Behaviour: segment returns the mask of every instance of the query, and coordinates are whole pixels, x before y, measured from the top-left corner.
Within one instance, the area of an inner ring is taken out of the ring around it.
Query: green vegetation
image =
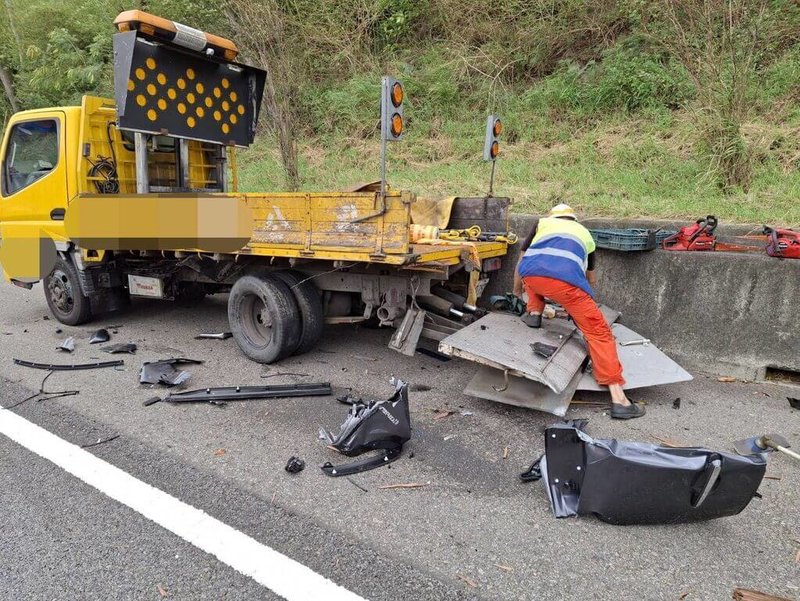
[[[221,8],[210,0],[149,0],[142,8],[237,40],[244,60],[267,68],[272,78],[263,109],[262,135],[252,148],[239,152],[242,190],[339,189],[378,178],[378,106],[380,75],[390,73],[405,81],[407,137],[390,147],[389,182],[429,196],[486,193],[490,167],[480,160],[485,114],[495,111],[505,119],[501,160],[498,164],[495,192],[516,198],[516,210],[538,212],[561,200],[593,215],[695,218],[713,212],[724,220],[800,226],[800,5],[791,0],[569,0],[561,2],[502,0],[230,0]],[[4,0],[8,20],[0,19],[0,65],[10,76],[13,95],[21,108],[77,101],[83,92],[111,93],[111,20],[124,7],[93,0],[78,0],[67,7],[53,0]],[[8,85],[0,116],[10,111]]]

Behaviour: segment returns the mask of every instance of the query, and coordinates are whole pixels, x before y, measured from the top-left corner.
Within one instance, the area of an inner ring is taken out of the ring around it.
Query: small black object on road
[[[306,464],[304,460],[300,458],[295,456],[291,456],[287,462],[285,469],[286,472],[293,474],[299,473],[305,469]]]

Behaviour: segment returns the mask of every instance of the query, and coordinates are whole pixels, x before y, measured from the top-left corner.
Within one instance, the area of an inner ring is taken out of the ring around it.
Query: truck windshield
[[[29,121],[16,124],[11,131],[3,165],[3,189],[4,195],[11,195],[33,183],[51,171],[58,162],[58,128],[56,119],[45,119],[47,120]]]

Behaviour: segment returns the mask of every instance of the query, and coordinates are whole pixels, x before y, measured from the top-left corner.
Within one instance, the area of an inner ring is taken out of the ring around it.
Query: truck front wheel
[[[53,269],[44,282],[46,300],[50,310],[59,322],[68,325],[79,325],[91,320],[91,308],[89,298],[82,294],[77,271],[73,263],[69,260],[59,256]]]
[[[268,275],[255,276],[247,275],[237,280],[231,289],[228,302],[228,319],[233,337],[244,354],[258,363],[272,363],[290,355],[299,345],[301,334],[301,317],[292,293],[284,282]]]

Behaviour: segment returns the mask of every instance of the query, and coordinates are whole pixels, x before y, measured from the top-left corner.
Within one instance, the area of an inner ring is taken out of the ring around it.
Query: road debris
[[[334,435],[323,428],[319,430],[319,438],[337,451],[348,456],[355,456],[373,450],[380,450],[379,454],[353,463],[335,466],[327,461],[321,468],[325,474],[332,477],[349,475],[373,469],[391,463],[401,456],[403,446],[411,437],[411,425],[408,395],[408,385],[400,380],[392,378],[395,392],[388,400],[382,401],[371,400],[367,403],[357,402],[352,405],[345,420],[341,426],[338,434]]]
[[[310,376],[310,374],[304,373],[282,372],[278,372],[273,374],[263,374],[259,377],[263,378],[278,377],[285,376],[308,377]]]
[[[521,478],[527,481],[534,480],[537,467],[548,494],[554,515],[558,517],[593,515],[606,522],[617,525],[679,523],[719,518],[741,513],[756,494],[766,470],[766,459],[763,453],[744,457],[697,447],[684,449],[666,448],[648,443],[593,439],[585,432],[586,420],[574,420],[549,426],[545,431],[545,452]]]
[[[717,378],[717,381],[727,383],[736,382],[737,378],[730,376],[721,376]]]
[[[158,594],[163,598],[165,598],[169,596],[169,595],[168,591],[163,588],[160,584],[157,584],[156,587]]]
[[[232,332],[221,332],[219,333],[203,333],[196,336],[193,338],[198,340],[202,339],[206,339],[225,340],[232,337]]]
[[[502,456],[503,460],[507,460],[509,456],[509,447],[507,446],[505,446],[503,450],[503,454]]]
[[[217,448],[213,453],[214,457],[219,457],[223,456],[227,454],[227,450],[223,448]]]
[[[764,479],[776,480],[778,481],[782,480],[782,477],[780,476],[766,475],[765,474]]]
[[[623,342],[619,342],[619,346],[647,346],[651,343],[650,339],[643,338],[641,339],[631,340]]]
[[[681,397],[676,397],[678,398],[675,398],[672,404],[672,408],[677,410],[681,408]]]
[[[425,487],[430,486],[430,481],[425,483],[402,483],[387,485],[377,487],[382,490],[403,489],[413,489]]]
[[[288,460],[285,467],[285,471],[292,474],[296,474],[299,473],[305,469],[306,464],[304,460],[300,458],[295,456],[291,456]]]
[[[437,421],[448,417],[456,413],[455,410],[443,409],[436,408],[432,410],[434,414],[433,420]]]
[[[511,572],[513,571],[513,567],[501,564],[499,564],[495,563],[494,566],[501,570],[505,572]]]
[[[37,399],[37,401],[43,401],[63,397],[79,395],[79,390],[53,391],[46,391],[44,388],[45,383],[54,372],[50,371],[43,378],[38,392],[25,398],[10,406],[6,406],[5,409],[9,410],[19,406],[33,399]],[[42,396],[42,398],[36,398]]]
[[[137,345],[134,343],[122,343],[103,347],[100,347],[100,350],[111,354],[125,353],[130,354],[135,354],[137,350]]]
[[[110,442],[120,437],[121,435],[117,434],[103,439],[99,439],[95,442],[83,445],[79,448],[89,448]]]
[[[764,593],[756,590],[740,588],[736,588],[733,592],[732,597],[734,601],[792,601],[792,600],[784,597],[780,597]]]
[[[669,439],[653,435],[650,436],[658,442],[663,446],[671,448],[687,448],[691,446],[691,445],[686,444]]]
[[[89,344],[93,344],[107,342],[110,340],[110,335],[107,329],[102,328],[90,333]]]
[[[175,358],[165,359],[150,362],[145,362],[142,366],[140,373],[140,383],[147,384],[163,384],[169,386],[175,386],[186,381],[191,377],[190,373],[185,371],[176,369],[174,365],[193,365],[202,364],[204,361],[180,357]]]
[[[477,588],[478,584],[472,579],[468,577],[462,575],[456,574],[457,578],[461,580],[469,586],[473,588]]]
[[[323,396],[332,395],[331,383],[310,383],[308,384],[282,384],[266,386],[241,386],[208,388],[167,394],[161,401],[170,403],[185,402],[205,402],[216,403],[232,401],[314,396]]]
[[[74,351],[75,347],[75,340],[73,336],[70,336],[63,341],[60,345],[56,347],[56,350],[64,351],[70,353]]]
[[[124,360],[119,360],[93,363],[77,364],[54,364],[38,363],[14,358],[13,362],[18,365],[29,368],[46,370],[51,371],[64,371],[81,370],[102,368],[119,366],[124,365]]]
[[[346,481],[347,480],[352,484],[358,488],[365,493],[367,493],[369,489],[367,489],[356,482],[351,478],[350,477],[346,477]]]
[[[797,398],[787,397],[787,399],[791,408],[800,410],[800,399]]]

